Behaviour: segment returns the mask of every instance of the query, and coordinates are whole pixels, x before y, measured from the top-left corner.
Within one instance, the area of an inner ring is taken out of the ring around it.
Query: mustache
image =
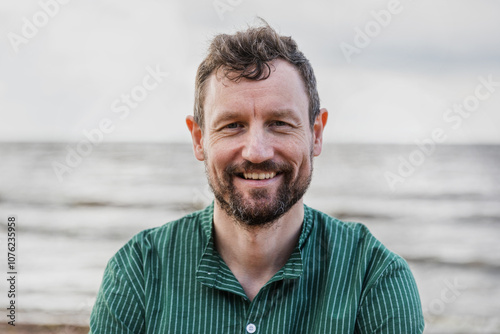
[[[253,163],[249,161],[245,161],[241,163],[237,164],[233,164],[226,167],[225,171],[227,175],[236,175],[251,170],[257,170],[265,172],[276,172],[285,173],[293,171],[293,167],[288,163],[283,163],[285,162],[279,163],[274,161],[268,160],[260,163]]]

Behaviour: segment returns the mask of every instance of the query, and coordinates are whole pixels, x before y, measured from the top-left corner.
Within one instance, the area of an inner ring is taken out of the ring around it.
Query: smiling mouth
[[[271,179],[280,173],[273,172],[259,173],[255,173],[246,172],[238,174],[238,176],[248,180],[258,180]]]

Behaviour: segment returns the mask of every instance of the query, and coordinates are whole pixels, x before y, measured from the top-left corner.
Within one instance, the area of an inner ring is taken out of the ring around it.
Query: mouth
[[[278,172],[245,172],[241,173],[239,173],[236,175],[243,179],[250,180],[262,180],[271,179],[275,177],[281,173]]]

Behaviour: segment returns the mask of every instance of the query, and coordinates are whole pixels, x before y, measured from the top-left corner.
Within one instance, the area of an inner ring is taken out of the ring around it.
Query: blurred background
[[[283,35],[293,36],[315,69],[322,106],[330,110],[323,153],[316,159],[313,181],[305,203],[343,220],[363,222],[385,245],[408,260],[418,283],[426,319],[426,333],[500,333],[500,130],[500,3],[493,1],[441,0],[280,1],[216,0],[198,1],[72,0],[0,2],[0,245],[6,255],[7,217],[14,214],[18,221],[18,324],[60,326],[49,331],[72,332],[79,325],[85,330],[107,260],[138,231],[163,224],[205,206],[212,200],[201,163],[194,159],[184,118],[192,113],[195,73],[210,40],[216,33],[231,33],[257,23],[259,15]],[[7,283],[3,278],[0,282],[1,305],[7,305]],[[1,255],[0,267],[7,274],[7,258]]]

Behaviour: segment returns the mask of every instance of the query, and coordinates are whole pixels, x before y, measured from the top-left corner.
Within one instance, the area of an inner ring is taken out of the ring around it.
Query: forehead
[[[205,118],[210,118],[220,113],[229,112],[251,110],[255,111],[290,110],[300,113],[304,113],[307,118],[309,102],[304,83],[297,69],[291,64],[283,60],[275,60],[269,64],[271,71],[270,76],[264,80],[251,80],[243,78],[236,82],[225,78],[222,71],[212,74],[207,84],[207,88],[204,107],[205,113]]]

